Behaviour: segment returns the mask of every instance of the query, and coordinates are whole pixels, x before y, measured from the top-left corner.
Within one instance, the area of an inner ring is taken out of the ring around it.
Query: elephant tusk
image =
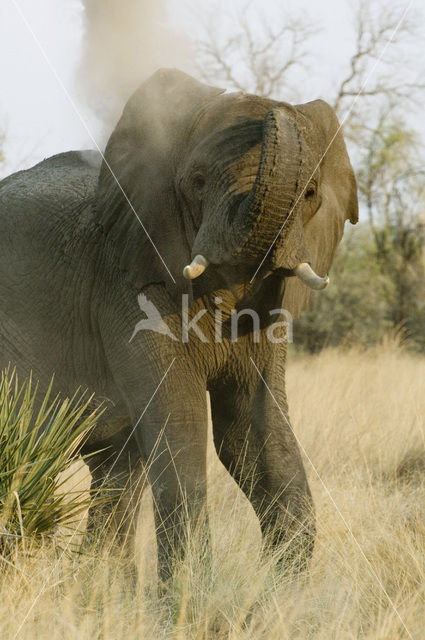
[[[327,276],[323,277],[323,278],[317,275],[308,263],[304,262],[298,265],[294,270],[294,275],[298,277],[305,285],[312,289],[317,290],[323,290],[328,286],[329,282],[329,277]]]
[[[192,261],[190,265],[185,266],[183,272],[183,276],[187,279],[193,280],[194,279],[201,275],[209,264],[209,261],[205,257],[198,253]]]

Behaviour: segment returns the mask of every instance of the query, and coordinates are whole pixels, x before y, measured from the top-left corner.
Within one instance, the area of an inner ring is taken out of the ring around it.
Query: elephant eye
[[[310,199],[315,196],[316,191],[314,187],[312,186],[310,186],[306,189],[305,193],[305,197],[306,199]]]
[[[200,173],[196,173],[193,178],[192,185],[193,183],[193,187],[196,191],[200,192],[204,189],[206,182],[204,175]]]

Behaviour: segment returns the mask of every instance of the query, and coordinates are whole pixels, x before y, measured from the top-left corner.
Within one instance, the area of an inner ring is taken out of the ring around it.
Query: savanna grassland
[[[0,638],[64,640],[194,639],[265,640],[306,639],[325,640],[388,640],[425,638],[425,359],[389,344],[369,351],[326,350],[317,355],[292,357],[288,364],[287,386],[292,422],[305,454],[305,463],[317,511],[317,542],[308,575],[299,582],[276,568],[275,559],[261,557],[259,526],[247,501],[222,468],[211,448],[209,470],[209,509],[212,532],[213,558],[208,563],[195,539],[189,546],[186,562],[177,569],[172,589],[160,598],[155,587],[155,546],[148,492],[144,500],[137,545],[141,577],[138,591],[131,590],[122,577],[126,561],[109,555],[63,553],[64,541],[58,532],[57,543],[17,552],[1,567]],[[83,466],[79,472],[79,482],[88,481]]]

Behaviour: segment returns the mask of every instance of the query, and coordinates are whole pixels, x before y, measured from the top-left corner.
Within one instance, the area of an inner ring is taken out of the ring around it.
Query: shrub
[[[20,384],[14,371],[7,370],[1,373],[0,388],[0,551],[4,556],[19,543],[25,547],[25,539],[40,540],[55,533],[60,525],[68,525],[88,507],[89,499],[83,491],[60,492],[64,481],[60,474],[68,470],[84,440],[95,424],[100,411],[92,408],[92,399],[77,394],[70,399],[52,398],[52,381],[44,397],[40,397],[38,387],[31,378]]]

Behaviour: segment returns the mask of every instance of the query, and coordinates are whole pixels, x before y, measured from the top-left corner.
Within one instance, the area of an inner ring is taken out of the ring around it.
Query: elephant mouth
[[[316,290],[323,290],[328,286],[330,281],[328,276],[322,277],[316,274],[308,262],[300,262],[294,269],[290,270],[283,269],[284,275],[297,277],[301,282],[311,289]],[[185,266],[183,271],[183,275],[186,279],[193,280],[202,275],[210,263],[207,258],[198,253],[189,265]]]

